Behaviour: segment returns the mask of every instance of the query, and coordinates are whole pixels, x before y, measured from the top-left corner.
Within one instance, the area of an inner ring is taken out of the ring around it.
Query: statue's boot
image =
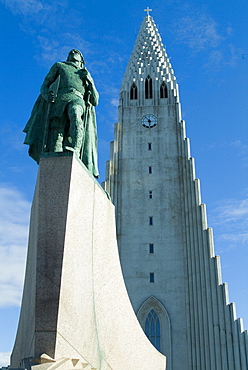
[[[52,151],[57,152],[62,152],[63,150],[63,133],[58,130],[55,130],[54,135],[55,137],[54,150]]]
[[[62,152],[63,150],[63,145],[64,131],[62,125],[62,123],[59,117],[55,117],[51,120],[50,125],[50,130],[48,140],[48,151],[51,152]]]

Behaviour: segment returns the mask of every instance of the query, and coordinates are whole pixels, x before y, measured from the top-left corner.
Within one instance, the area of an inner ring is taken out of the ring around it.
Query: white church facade
[[[115,126],[114,140],[111,144],[110,159],[107,163],[105,190],[109,193],[116,208],[117,238],[122,269],[129,296],[134,310],[144,331],[150,340],[159,351],[166,355],[167,370],[248,370],[248,331],[243,331],[242,320],[235,317],[235,304],[229,303],[227,285],[222,283],[219,257],[215,256],[212,232],[207,223],[205,206],[201,201],[199,180],[195,176],[194,161],[190,154],[190,148],[181,114],[178,88],[172,67],[153,19],[150,15],[146,15],[142,24],[123,79],[120,94],[118,122]]]

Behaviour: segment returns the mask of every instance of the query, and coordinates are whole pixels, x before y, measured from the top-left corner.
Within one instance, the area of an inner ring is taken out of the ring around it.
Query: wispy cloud
[[[229,51],[229,58],[224,62],[228,65],[232,67],[236,67],[239,61],[243,58],[245,54],[245,50],[237,47],[235,45],[231,44],[228,45]]]
[[[0,306],[19,305],[21,298],[21,289],[23,284],[24,270],[27,242],[28,228],[30,208],[30,204],[17,189],[9,187],[5,184],[0,185],[0,199],[2,210],[0,218],[0,289],[1,293],[0,298]]]
[[[239,200],[233,199],[229,199],[223,202],[223,205],[220,206],[215,209],[216,217],[217,222],[224,224],[226,224],[232,222],[239,222],[239,226],[240,224],[241,226],[240,221],[244,220],[244,216],[247,223],[248,219],[248,198],[244,198],[246,199]]]
[[[44,0],[0,0],[14,15],[20,15],[30,20],[34,20],[39,24],[43,23],[49,16],[53,16],[57,10],[61,11],[63,9],[67,8],[67,0],[52,0],[54,1]]]
[[[0,366],[8,366],[8,365],[10,362],[10,358],[11,352],[0,352]]]
[[[66,14],[66,10],[68,7],[68,0],[55,0],[51,2],[50,0],[0,0],[15,16],[19,16],[19,25],[21,30],[33,36],[35,40],[35,48],[38,49],[36,57],[41,63],[49,63],[63,59],[66,57],[70,49],[75,47],[80,48],[83,43],[85,49],[85,43],[80,36],[74,33],[69,33],[63,32],[70,23],[70,17],[72,17],[74,22],[74,15]]]
[[[224,241],[226,241],[237,244],[241,243],[241,245],[242,245],[248,242],[248,231],[247,233],[229,234],[222,234],[220,238]]]
[[[227,66],[234,68],[238,65],[238,62],[242,60],[244,55],[245,55],[245,50],[236,47],[232,44],[228,44],[225,48],[210,51],[207,63],[203,64],[205,68],[211,69],[214,67],[220,67],[224,65]]]
[[[0,141],[1,147],[5,147],[5,152],[10,150],[12,151],[13,149],[18,151],[23,150],[23,143],[24,135],[20,129],[20,128],[15,122],[11,122],[7,120],[5,120],[5,121],[1,123],[0,130]]]
[[[203,66],[206,70],[218,70],[224,66],[235,68],[242,59],[244,59],[245,54],[245,50],[237,47],[231,42],[234,30],[230,25],[223,29],[206,11],[200,10],[191,10],[189,14],[185,16],[182,16],[175,21],[173,29],[175,30],[175,37],[178,42],[187,45],[191,50],[194,56],[199,53],[206,52],[202,60],[204,61]],[[185,12],[189,12],[187,6],[185,6]]]
[[[214,67],[219,66],[223,63],[224,59],[224,56],[222,51],[220,50],[212,50],[209,54],[208,60],[207,63],[204,64],[204,68],[210,69]]]
[[[15,14],[27,15],[36,14],[45,8],[44,2],[43,2],[36,0],[1,0],[1,2],[5,4],[5,6],[9,8],[12,13]]]
[[[228,150],[228,151],[230,155],[239,157],[240,161],[240,162],[244,167],[248,167],[248,146],[246,143],[239,139],[235,139],[231,141],[227,141],[223,140],[222,142],[213,142],[209,145],[207,145],[207,148],[211,150],[212,149],[219,149]]]
[[[186,44],[192,49],[197,52],[206,48],[210,48],[217,47],[223,39],[221,35],[218,30],[217,24],[210,16],[204,15],[195,14],[193,15],[184,17],[180,19],[177,23],[176,34],[177,40]]]
[[[111,101],[111,105],[112,105],[117,108],[119,104],[119,99],[117,98],[113,98]]]
[[[79,34],[66,33],[62,33],[59,37],[51,37],[41,36],[41,35],[37,37],[40,47],[40,51],[39,55],[36,55],[36,59],[42,60],[46,64],[50,65],[55,62],[60,61],[66,60],[68,53],[71,49],[76,48],[83,52],[84,56],[90,53],[92,49],[90,43],[82,38]]]
[[[213,210],[209,216],[210,224],[217,227],[219,231],[217,237],[218,242],[223,243],[223,248],[220,248],[222,252],[233,248],[237,248],[244,247],[248,249],[248,197],[242,199],[228,199],[223,201]]]
[[[242,152],[245,151],[247,154],[248,150],[248,144],[244,143],[240,140],[236,139],[237,140],[233,140],[231,143],[231,146],[239,148],[241,148]]]

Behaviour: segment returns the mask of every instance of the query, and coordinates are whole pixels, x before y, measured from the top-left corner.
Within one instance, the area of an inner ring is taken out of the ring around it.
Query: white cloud
[[[176,27],[176,35],[178,40],[186,44],[196,52],[206,48],[218,47],[223,38],[220,34],[217,29],[217,25],[215,21],[209,17],[205,15],[193,14],[195,15],[188,16],[181,18],[179,22],[177,22]]]
[[[39,23],[43,23],[47,16],[52,15],[57,11],[67,7],[67,0],[53,0],[52,2],[48,0],[0,0],[14,15],[20,15],[24,17],[28,17],[28,19],[32,19]]]
[[[227,61],[226,60],[226,64],[232,67],[236,67],[239,61],[242,59],[245,52],[245,50],[237,47],[235,45],[231,44],[228,45],[229,49],[229,57]]]
[[[243,224],[248,222],[248,198],[244,198],[246,199],[239,200],[233,199],[229,199],[223,202],[223,205],[217,207],[215,211],[216,215],[216,219],[218,223],[224,224],[228,224],[231,222],[237,222],[239,223],[239,227],[243,227]]]
[[[220,50],[212,50],[209,55],[207,63],[203,66],[206,68],[208,68],[212,69],[214,67],[219,66],[223,63],[224,57],[223,52]]]
[[[85,40],[80,36],[76,34],[67,33],[63,33],[58,37],[52,37],[38,36],[37,38],[40,45],[41,51],[38,56],[35,57],[39,60],[42,59],[45,63],[50,65],[55,62],[62,61],[66,60],[68,54],[71,49],[76,48],[80,50],[85,56],[92,51],[91,44]]]
[[[1,0],[11,11],[14,14],[20,14],[25,15],[36,14],[43,9],[44,9],[44,6],[41,1],[35,0]]]
[[[0,219],[0,289],[1,293],[0,298],[0,306],[20,305],[22,288],[24,275],[24,269],[26,254],[30,208],[30,203],[24,199],[23,195],[16,189],[2,184],[0,187],[0,201],[2,208]]]
[[[119,99],[118,98],[114,98],[111,100],[111,104],[115,107],[117,108],[119,104]]]
[[[219,237],[225,241],[227,241],[233,243],[239,243],[243,244],[248,242],[248,233],[239,233],[237,234],[224,234]]]
[[[228,26],[226,30],[227,34],[228,35],[230,36],[233,35],[233,31],[234,31],[232,27],[229,26],[229,28]]]
[[[213,210],[209,215],[210,225],[216,226],[214,231],[217,231],[216,238],[220,246],[221,252],[224,252],[230,249],[235,248],[248,248],[248,197],[243,199],[228,199],[224,201]]]
[[[245,50],[237,47],[230,42],[234,31],[232,27],[228,27],[220,30],[220,27],[218,23],[206,13],[192,10],[188,15],[180,17],[175,23],[174,27],[175,31],[175,36],[178,42],[185,44],[196,54],[202,51],[205,51],[205,56],[206,60],[203,67],[210,70],[223,68],[225,66],[235,68],[243,58],[244,60]]]
[[[24,135],[20,129],[20,127],[14,122],[7,120],[6,120],[1,123],[0,130],[0,141],[1,147],[3,147],[6,149],[4,150],[5,154],[14,149],[15,150],[19,150],[17,151],[23,150],[23,145]]]
[[[10,363],[10,358],[11,352],[0,352],[0,366],[8,366]]]
[[[248,165],[248,145],[241,140],[240,139],[236,139],[231,141],[227,141],[223,140],[222,142],[213,142],[206,146],[210,149],[214,149],[218,148],[219,149],[224,148],[224,149],[229,151],[229,153],[233,156],[238,156],[242,162],[242,163],[246,168]]]
[[[243,49],[238,48],[231,44],[228,44],[225,50],[224,49],[220,50],[212,50],[209,54],[208,60],[206,64],[203,66],[211,69],[214,67],[221,67],[224,65],[228,66],[233,68],[237,66],[239,61],[243,58],[244,53]]]

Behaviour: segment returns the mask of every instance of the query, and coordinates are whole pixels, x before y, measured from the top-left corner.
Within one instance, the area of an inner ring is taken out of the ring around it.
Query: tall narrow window
[[[154,283],[155,279],[154,276],[154,272],[151,272],[150,275],[150,283]]]
[[[150,254],[154,253],[154,245],[155,244],[151,243],[149,245],[149,253],[152,253]]]
[[[160,98],[168,98],[168,92],[167,87],[164,81],[163,81],[160,87]]]
[[[149,225],[153,225],[153,216],[149,216]]]
[[[134,82],[131,86],[130,91],[130,100],[136,100],[138,95],[138,91],[137,87],[135,83]]]
[[[149,174],[152,174],[152,167],[150,166],[149,165],[148,170]]]
[[[151,151],[152,149],[152,143],[149,142],[148,145],[148,151]]]
[[[151,200],[153,196],[153,192],[151,191],[149,191],[149,197]]]
[[[160,336],[161,338],[160,331],[160,322],[158,317],[155,311],[152,309],[147,316],[145,324],[145,334],[146,334],[148,338],[155,347],[156,349],[160,351]]]
[[[145,81],[145,99],[151,99],[152,97],[152,80],[149,75],[148,75]]]

